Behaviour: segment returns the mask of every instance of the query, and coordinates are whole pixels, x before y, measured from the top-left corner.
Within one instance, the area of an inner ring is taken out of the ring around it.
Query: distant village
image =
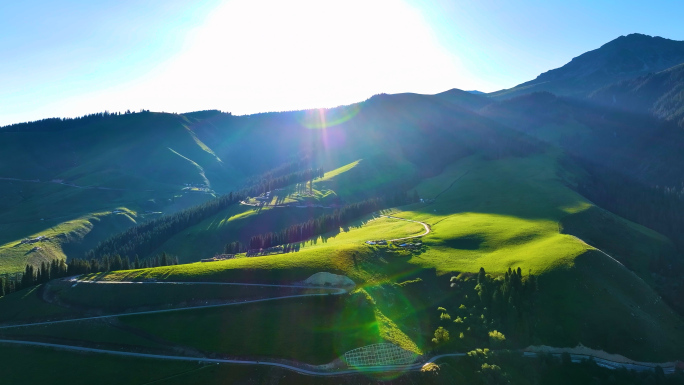
[[[421,241],[416,243],[403,243],[399,244],[393,243],[395,246],[405,248],[420,248],[422,245]],[[385,240],[370,240],[365,242],[366,244],[371,245],[388,245],[389,242]]]
[[[184,186],[181,191],[190,192],[191,192],[213,193],[214,191],[207,186],[203,184],[197,183],[184,183],[185,188]]]
[[[272,201],[274,195],[271,195],[271,191],[268,191],[258,196],[254,197],[253,199],[265,206],[284,207],[311,208],[331,208],[333,209],[343,207],[343,205],[335,203],[332,203],[327,206],[320,204],[316,204],[312,202],[293,202],[273,205],[269,203]],[[292,194],[292,197],[313,197],[314,195],[308,192],[304,192],[302,193],[296,193]],[[274,189],[274,191],[281,191],[284,189]],[[244,202],[243,204],[249,204]]]

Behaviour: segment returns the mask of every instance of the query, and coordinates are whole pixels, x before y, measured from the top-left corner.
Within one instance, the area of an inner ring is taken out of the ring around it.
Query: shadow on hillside
[[[287,197],[287,195],[276,195],[275,198],[275,205],[279,205],[284,204],[285,200]]]
[[[319,240],[322,243],[327,243],[329,238],[333,238],[339,235],[339,234],[348,232],[352,230],[357,229],[362,227],[363,223],[358,224],[350,225],[343,226],[336,230],[331,231],[320,235],[315,238],[310,240],[311,244],[314,245],[318,244]]]

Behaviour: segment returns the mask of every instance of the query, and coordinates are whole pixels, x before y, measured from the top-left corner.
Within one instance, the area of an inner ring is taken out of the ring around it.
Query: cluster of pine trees
[[[270,170],[258,175],[251,176],[246,182],[246,186],[256,186],[263,182],[264,180],[275,179],[282,176],[311,168],[311,159],[307,154],[295,160],[284,163]]]
[[[35,285],[45,283],[53,279],[60,278],[68,276],[68,267],[64,260],[53,260],[50,262],[42,262],[40,266],[26,265],[25,269],[23,273],[18,273],[12,276],[8,275],[0,277],[0,297]]]
[[[100,259],[107,255],[111,256],[118,255],[125,257],[132,258],[138,255],[150,255],[165,242],[174,235],[189,227],[197,224],[209,217],[244,199],[244,193],[231,193],[190,208],[186,209],[174,214],[155,219],[128,229],[105,240],[85,254],[85,260]]]
[[[109,119],[123,114],[116,112],[111,112],[105,111],[103,112],[90,114],[74,118],[51,118],[30,122],[18,123],[2,127],[0,127],[0,131],[10,132],[45,131],[58,131],[87,125]],[[142,109],[137,113],[148,113],[151,111]],[[125,112],[126,115],[136,113],[129,110]]]
[[[248,245],[249,249],[259,249],[292,243],[300,242],[325,233],[337,230],[341,227],[362,216],[379,210],[385,208],[404,204],[419,200],[417,193],[410,196],[405,192],[399,192],[390,197],[380,198],[373,198],[348,205],[329,214],[325,214],[305,222],[293,225],[278,232],[271,232],[251,237]],[[226,244],[226,251],[229,247]]]
[[[508,339],[518,343],[530,343],[533,332],[533,311],[538,286],[536,277],[531,274],[524,277],[520,268],[513,270],[509,268],[503,277],[491,277],[481,267],[474,285],[472,280],[462,280],[456,277],[451,277],[451,288],[457,292],[457,300],[439,308],[441,325],[436,332],[435,338],[439,344],[455,345],[459,348],[469,348],[481,346],[489,341],[496,344],[502,343]]]
[[[92,273],[99,272],[103,272],[119,270],[126,270],[167,266],[178,265],[179,261],[177,256],[170,256],[163,252],[156,256],[141,259],[136,255],[133,261],[126,256],[122,257],[120,255],[106,256],[99,259],[93,259],[89,260],[75,258],[70,261],[68,265],[68,276]]]
[[[489,315],[491,319],[499,322],[504,329],[507,326],[514,327],[510,323],[514,323],[531,310],[533,295],[537,290],[537,281],[536,276],[529,274],[524,281],[520,266],[516,270],[508,269],[502,280],[498,280],[486,275],[484,268],[480,268],[477,280],[478,284],[475,288],[483,308],[489,309]]]
[[[5,275],[6,276],[0,276],[0,297],[13,293],[21,289],[21,280],[14,277]]]
[[[68,268],[64,260],[53,260],[50,262],[42,262],[39,267],[34,267],[33,265],[27,264],[21,280],[21,288],[29,287],[38,284],[45,283],[53,279],[60,278],[68,276]]]
[[[100,259],[91,259],[90,261],[82,259],[73,259],[67,264],[62,260],[52,260],[52,262],[44,262],[39,266],[35,267],[27,263],[23,274],[19,273],[13,276],[0,276],[0,297],[28,287],[44,283],[54,279],[91,273],[146,268],[164,266],[179,265],[178,257],[161,254],[156,256],[143,259],[137,257],[132,261],[127,257],[122,257],[118,255],[112,256],[106,256]]]
[[[226,254],[236,254],[241,253],[247,251],[244,247],[241,242],[237,241],[235,241],[229,243],[225,245],[224,252]]]

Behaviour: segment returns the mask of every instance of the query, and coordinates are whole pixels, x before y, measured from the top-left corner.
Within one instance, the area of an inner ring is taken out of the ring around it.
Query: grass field
[[[93,245],[107,237],[112,232],[122,231],[136,223],[136,213],[124,208],[117,208],[122,211],[119,215],[108,212],[102,212],[85,215],[74,219],[59,223],[42,231],[27,236],[27,238],[34,239],[40,236],[49,238],[36,243],[21,243],[21,238],[0,246],[0,272],[22,272],[28,263],[39,266],[41,262],[49,262],[54,259],[65,259],[65,248],[75,254],[82,253]]]
[[[194,362],[177,362],[129,357],[107,356],[60,351],[51,348],[18,346],[9,344],[0,346],[0,361],[4,370],[2,376],[4,382],[10,384],[20,383],[35,384],[57,384],[86,385],[95,382],[99,384],[147,384],[169,380],[176,376],[188,375],[192,378],[193,373],[205,367]],[[41,370],[36,369],[36,363],[40,363]],[[93,371],[89,368],[98,368]]]
[[[288,299],[271,302],[265,305],[257,303],[224,308],[215,308],[173,313],[172,317],[162,314],[141,315],[122,318],[122,322],[180,345],[189,346],[202,350],[227,354],[234,356],[285,358],[315,364],[328,363],[350,349],[380,341],[380,331],[372,311],[357,308],[346,310],[344,303],[334,296]]]
[[[326,173],[323,178],[314,181],[314,190],[325,191],[334,191],[337,196],[347,200],[356,200],[372,196],[376,191],[381,190],[387,192],[387,187],[399,184],[404,180],[411,179],[417,171],[417,166],[401,157],[393,157],[389,160],[384,154],[380,156],[374,156],[364,159],[360,159]]]
[[[649,283],[653,281],[649,268],[649,262],[662,256],[671,257],[676,253],[675,247],[668,238],[652,230],[626,220],[596,206],[592,206],[588,209],[578,213],[564,217],[560,222],[563,233],[575,235],[587,243],[600,249],[610,251],[610,254]]]
[[[365,240],[398,237],[422,233],[422,225],[385,218],[360,222],[349,228],[305,243],[299,252],[290,254],[240,259],[212,264],[195,264],[108,274],[106,279],[139,279],[149,277],[172,280],[205,280],[290,282],[300,280],[317,271],[327,271],[350,276],[375,300],[376,318],[386,317],[403,336],[394,338],[419,349],[429,349],[430,330],[410,333],[421,324],[413,319],[401,319],[401,312],[392,312],[376,288],[389,283],[399,282],[432,270],[439,276],[468,272],[473,273],[483,267],[491,274],[501,274],[510,267],[539,275],[543,305],[540,317],[539,342],[566,345],[580,343],[643,359],[654,357],[661,359],[684,354],[682,348],[672,340],[664,339],[660,330],[679,336],[684,325],[642,279],[581,240],[563,232],[567,227],[582,228],[582,221],[602,226],[611,225],[615,243],[623,237],[626,245],[634,244],[636,239],[644,243],[631,254],[636,272],[643,274],[641,267],[652,257],[645,251],[649,248],[666,249],[670,246],[666,239],[642,227],[607,214],[602,218],[586,217],[595,210],[594,205],[569,188],[564,171],[553,154],[542,154],[530,157],[489,160],[473,156],[456,163],[437,176],[423,181],[417,188],[421,197],[436,199],[428,204],[421,203],[395,208],[392,215],[428,223],[433,231],[422,239],[424,248],[412,252],[386,247],[373,247],[363,244]],[[651,306],[650,311],[633,315],[632,310]],[[607,324],[623,333],[604,332]],[[587,282],[587,287],[578,287],[575,282]],[[601,274],[608,274],[612,279],[601,279]],[[628,342],[641,338],[642,344]],[[416,313],[423,311],[414,307]]]
[[[302,281],[318,271],[327,271],[346,274],[358,282],[374,280],[374,273],[385,269],[371,267],[370,265],[387,264],[375,257],[376,249],[363,244],[365,240],[398,237],[423,233],[423,225],[393,219],[369,217],[365,220],[359,221],[349,226],[346,232],[342,228],[339,234],[330,234],[305,242],[300,252],[259,257],[241,258],[231,260],[208,263],[196,263],[150,269],[144,269],[109,273],[100,278],[115,280],[129,280],[153,278],[175,281],[189,281],[193,280],[239,282],[268,283]]]
[[[590,347],[624,355],[632,359],[656,362],[663,362],[684,357],[684,348],[681,343],[684,339],[684,323],[679,315],[673,312],[647,283],[612,259],[597,251],[591,251],[576,257],[572,268],[554,270],[541,276],[539,280],[540,287],[539,308],[538,332],[543,338],[541,342],[555,346],[576,346],[579,342]]]
[[[75,286],[70,282],[52,282],[49,287],[50,294],[57,297],[59,303],[78,308],[118,313],[126,311],[150,308],[167,308],[203,305],[209,301],[213,303],[237,300],[246,300],[313,293],[321,293],[318,289],[291,288],[260,286],[196,285],[174,285],[140,284],[121,285],[111,284],[94,284],[80,283]]]
[[[7,339],[28,340],[69,345],[82,345],[86,344],[91,347],[119,350],[125,349],[132,350],[143,348],[147,350],[152,349],[161,352],[165,347],[163,343],[147,338],[144,333],[120,326],[119,322],[113,318],[93,321],[80,321],[0,330],[0,337]]]
[[[73,310],[47,303],[41,299],[41,295],[42,285],[37,285],[0,298],[0,323],[16,323],[23,321],[41,320],[53,317],[60,317],[77,313]]]
[[[572,265],[573,258],[592,248],[575,238],[559,232],[559,220],[565,216],[590,208],[591,204],[568,188],[555,175],[555,164],[545,157],[500,161],[485,161],[475,158],[466,159],[437,177],[427,180],[418,186],[419,195],[430,198],[444,192],[434,203],[405,206],[393,211],[393,215],[428,223],[433,231],[422,240],[430,248],[408,261],[418,268],[435,268],[439,274],[464,271],[475,272],[481,267],[493,273],[503,272],[510,267],[521,266],[524,270],[539,273],[558,267]],[[203,269],[271,269],[278,265],[295,268],[301,267],[300,260],[311,261],[322,268],[326,265],[362,281],[372,278],[349,268],[347,263],[336,266],[330,259],[330,254],[356,253],[360,256],[372,255],[375,249],[362,245],[365,240],[388,239],[422,233],[422,225],[383,218],[356,224],[338,234],[330,234],[305,243],[299,253],[224,262],[214,266],[190,265],[147,271],[141,276],[152,275],[174,277],[184,275],[180,270],[192,270],[191,275],[201,274]],[[128,275],[141,275],[137,272]]]

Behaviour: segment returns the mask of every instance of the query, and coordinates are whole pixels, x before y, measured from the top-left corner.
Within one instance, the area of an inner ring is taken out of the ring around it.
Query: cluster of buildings
[[[420,248],[423,244],[419,242],[416,243],[404,243],[396,245],[396,246],[404,248]],[[385,240],[370,240],[365,242],[366,244],[371,245],[386,245],[389,243]]]
[[[387,241],[385,240],[373,240],[371,241],[366,241],[365,243],[369,245],[387,245]]]
[[[263,202],[266,202],[271,200],[271,191],[268,191],[254,198],[255,200]]]
[[[201,262],[210,262],[226,260],[233,259],[235,258],[235,254],[219,254],[221,255],[217,255],[211,258],[203,259],[201,259]]]
[[[38,236],[38,237],[31,239],[24,239],[19,243],[24,244],[30,244],[49,240],[49,238],[45,236]]]
[[[248,257],[268,255],[273,254],[279,254],[286,253],[286,251],[285,246],[279,245],[281,246],[275,246],[267,248],[257,249],[251,249],[246,252],[246,256]]]
[[[212,191],[209,187],[209,186],[199,183],[184,183],[185,188],[182,188],[183,191],[196,192],[200,192],[211,193]]]
[[[422,243],[418,242],[420,243],[405,243],[398,245],[399,247],[412,248],[420,248],[422,245]]]

